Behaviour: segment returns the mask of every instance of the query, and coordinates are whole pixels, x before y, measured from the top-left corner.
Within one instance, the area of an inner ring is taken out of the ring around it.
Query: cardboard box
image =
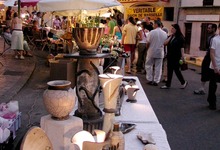
[[[53,80],[66,80],[71,81],[71,87],[74,88],[75,86],[75,82],[76,78],[75,73],[76,75],[76,61],[64,60],[58,60],[60,61],[55,61],[50,63],[50,78],[51,82]]]

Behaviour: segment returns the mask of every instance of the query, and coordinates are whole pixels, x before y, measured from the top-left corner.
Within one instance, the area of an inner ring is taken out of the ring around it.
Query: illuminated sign
[[[135,18],[142,19],[146,16],[150,17],[152,21],[153,20],[156,20],[158,18],[162,19],[163,15],[163,7],[141,7],[135,8],[135,7],[133,8],[128,8],[126,9],[127,17],[133,16],[131,17]]]

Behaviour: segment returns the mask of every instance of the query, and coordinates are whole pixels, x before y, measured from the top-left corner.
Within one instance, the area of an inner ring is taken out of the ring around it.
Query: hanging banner
[[[145,15],[146,16],[150,17],[151,20],[155,20],[159,18],[162,19],[163,17],[163,7],[135,7],[137,8],[133,7],[135,8],[128,8],[126,9],[127,17],[133,16],[131,17],[136,18],[138,18],[140,20],[144,19]]]
[[[128,3],[141,2],[159,2],[159,0],[118,0],[118,2],[123,3]]]

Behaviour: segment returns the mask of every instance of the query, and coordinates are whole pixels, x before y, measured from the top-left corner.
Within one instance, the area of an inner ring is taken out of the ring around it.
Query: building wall
[[[208,6],[210,7],[203,6],[203,0],[182,0],[181,3],[180,13],[178,21],[179,25],[180,23],[181,28],[183,31],[184,34],[185,32],[185,23],[192,23],[191,43],[190,46],[190,54],[193,55],[204,56],[206,51],[200,50],[200,40],[202,35],[201,34],[201,25],[204,23],[214,23],[219,24],[220,18],[220,0],[214,0],[214,1],[213,5],[216,7]]]
[[[169,0],[169,2],[164,2],[160,0],[159,0],[156,2],[147,2],[147,0],[143,1],[133,0],[133,3],[132,0],[128,0],[126,1],[128,2],[124,2],[127,0],[117,0],[120,2],[121,2],[124,7],[125,12],[124,14],[124,18],[127,19],[128,17],[128,15],[126,11],[126,8],[129,8],[138,7],[138,5],[146,5],[143,7],[164,7],[162,8],[169,7],[174,7],[174,20],[172,21],[167,21],[163,19],[162,20],[163,23],[166,28],[170,31],[171,27],[171,23],[172,24],[177,22],[179,6],[179,0]],[[141,18],[144,19],[144,17]],[[153,21],[153,20],[154,19],[150,20]]]
[[[181,6],[184,7],[203,7],[203,0],[181,0]],[[213,5],[214,6],[220,6],[220,1],[218,0],[214,0]]]

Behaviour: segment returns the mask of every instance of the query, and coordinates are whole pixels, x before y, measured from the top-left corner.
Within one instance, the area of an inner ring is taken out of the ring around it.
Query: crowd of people
[[[11,9],[13,8],[9,6],[6,12],[6,26],[4,30],[3,28],[4,34],[6,39],[11,42],[11,49],[14,50],[15,54],[15,58],[21,60],[25,59],[25,55],[27,57],[32,57],[31,51],[29,46],[26,40],[27,35],[32,36],[33,36],[33,33],[39,34],[39,38],[40,36],[44,36],[46,35],[48,37],[53,38],[53,33],[50,32],[50,29],[53,28],[57,30],[62,29],[65,33],[63,38],[65,38],[67,34],[67,33],[71,33],[71,30],[75,22],[74,17],[69,18],[69,19],[65,16],[63,16],[61,20],[60,17],[56,15],[55,18],[52,23],[52,27],[48,28],[45,23],[43,17],[45,13],[38,12],[34,11],[31,14],[29,11],[25,11],[27,12],[21,14],[21,17],[18,17],[18,13]],[[66,38],[67,48],[68,49],[73,47],[72,38],[70,40]]]
[[[162,81],[165,82],[165,85],[161,86],[160,89],[169,89],[171,85],[173,73],[174,71],[180,83],[180,88],[184,89],[188,86],[188,81],[184,79],[184,77],[181,72],[181,67],[182,63],[185,63],[184,51],[185,43],[185,38],[181,31],[179,24],[171,24],[169,35],[167,28],[163,26],[162,20],[157,19],[152,23],[149,17],[145,17],[142,21],[136,18],[130,17],[122,24],[122,20],[118,20],[116,17],[116,23],[114,28],[112,23],[107,24],[106,34],[112,34],[113,38],[114,36],[118,37],[125,52],[129,54],[130,57],[126,59],[126,73],[131,74],[132,72],[141,73],[146,73],[147,84],[154,86],[158,86],[158,83]],[[209,36],[207,40],[206,48],[207,54],[206,54],[202,63],[201,74],[201,87],[197,90],[194,91],[194,94],[201,95],[205,94],[205,83],[209,81],[208,99],[209,107],[212,111],[216,109],[216,98],[217,82],[220,82],[220,25],[217,28],[217,24],[209,23],[207,30]],[[135,51],[137,51],[137,63],[134,62],[135,58]],[[110,18],[107,23],[113,20],[115,18]],[[219,33],[216,33],[217,29],[219,29]],[[131,69],[134,68],[135,64],[137,69]],[[114,29],[109,31],[108,28]]]

